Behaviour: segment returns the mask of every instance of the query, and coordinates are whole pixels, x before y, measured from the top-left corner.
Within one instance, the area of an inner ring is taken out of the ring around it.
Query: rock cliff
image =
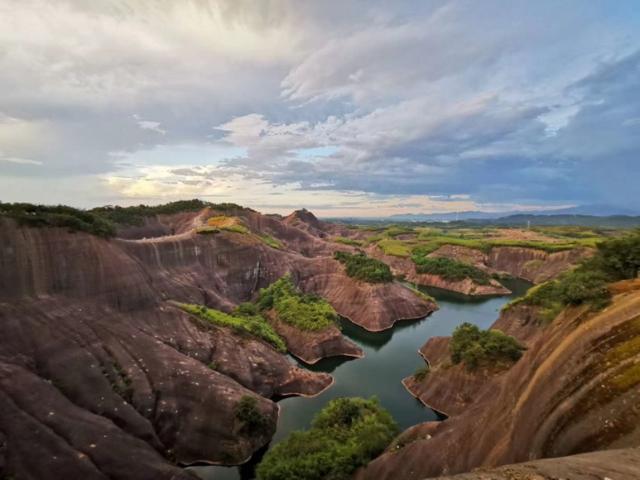
[[[448,338],[432,338],[421,350],[421,354],[430,362],[431,370],[424,380],[406,379],[404,384],[422,401],[449,415],[448,420],[417,425],[402,433],[391,449],[358,473],[357,479],[417,479],[549,457],[558,457],[599,450],[637,446],[640,435],[640,383],[638,338],[640,334],[640,283],[632,282],[615,296],[612,305],[595,314],[584,307],[569,308],[548,325],[540,325],[532,321],[531,312],[509,309],[494,326],[519,339],[527,348],[522,358],[509,369],[497,372],[482,371],[468,372],[459,365],[452,366],[449,361]],[[470,475],[464,478],[502,478]]]
[[[337,311],[367,329],[390,328],[396,320],[425,316],[436,307],[398,284],[376,286],[355,282],[344,274],[342,265],[330,258],[334,248],[325,241],[279,219],[241,208],[234,212],[248,229],[246,234],[229,231],[195,234],[194,227],[216,211],[208,211],[151,217],[138,226],[119,226],[119,237],[110,240],[61,228],[24,228],[0,217],[0,473],[23,479],[47,479],[53,468],[61,478],[132,479],[192,478],[176,464],[199,462],[240,464],[271,439],[279,408],[270,398],[291,395],[315,395],[331,385],[330,375],[303,370],[260,340],[202,322],[172,306],[168,300],[203,304],[227,311],[286,273],[290,273],[303,290],[325,296]],[[256,430],[235,413],[244,397],[251,397],[266,425]]]

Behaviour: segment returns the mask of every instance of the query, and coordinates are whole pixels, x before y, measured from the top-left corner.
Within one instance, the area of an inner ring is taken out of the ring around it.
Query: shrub
[[[640,229],[621,238],[611,239],[598,244],[598,251],[594,261],[598,268],[609,276],[613,280],[617,280],[637,278],[640,272]]]
[[[67,228],[73,231],[82,231],[106,238],[115,235],[115,227],[110,221],[89,211],[82,210],[60,205],[56,206],[51,206],[37,205],[26,203],[0,203],[0,215],[14,219],[18,224],[31,227],[60,227]]]
[[[171,214],[189,211],[196,211],[214,205],[196,198],[191,200],[182,200],[154,206],[150,206],[142,204],[137,206],[124,207],[116,206],[108,206],[93,208],[90,212],[100,216],[118,224],[139,225],[143,223],[144,218],[160,214]]]
[[[246,314],[243,307],[242,312],[232,315],[200,305],[179,303],[175,302],[174,304],[185,311],[194,315],[207,322],[217,326],[231,328],[234,332],[242,334],[248,334],[266,341],[279,351],[286,352],[286,346],[284,340],[278,335],[270,324],[260,315]]]
[[[463,262],[444,257],[427,257],[413,254],[412,259],[415,264],[416,273],[437,275],[449,281],[460,281],[469,278],[478,284],[485,285],[490,283],[490,276],[485,272],[473,266]]]
[[[525,296],[510,303],[506,308],[521,304],[536,306],[540,307],[539,319],[543,321],[552,321],[567,305],[576,305],[589,304],[594,311],[605,307],[610,301],[611,296],[607,286],[609,282],[637,277],[640,267],[640,232],[635,232],[620,238],[610,239],[599,243],[596,254],[591,258],[584,261],[575,269],[565,273],[556,279],[530,289]]]
[[[416,370],[413,375],[413,377],[415,380],[420,382],[424,380],[428,375],[430,371],[430,368],[428,364],[426,364],[416,369]]]
[[[267,234],[258,235],[262,242],[271,247],[277,249],[282,249],[283,245],[281,241]]]
[[[353,278],[371,283],[376,283],[391,282],[393,278],[391,271],[388,265],[376,259],[371,258],[367,256],[362,252],[355,254],[344,252],[334,252],[334,258],[345,265],[347,275]]]
[[[333,237],[332,241],[343,244],[351,246],[362,246],[363,242],[364,241],[349,238],[345,237]]]
[[[315,416],[310,430],[294,432],[267,452],[257,469],[257,477],[261,480],[299,480],[348,479],[357,468],[367,463],[385,449],[399,430],[391,416],[378,403],[376,399],[348,398],[339,398],[331,401]]]
[[[301,293],[293,283],[291,277],[287,275],[278,280],[265,289],[261,289],[256,305],[256,309],[265,310],[273,308],[276,312],[279,319],[302,330],[319,331],[337,324],[338,317],[332,306],[321,297]]]
[[[463,363],[469,369],[474,369],[480,366],[495,366],[502,367],[516,361],[521,357],[524,347],[519,344],[516,339],[497,330],[481,330],[476,326],[469,323],[463,323],[454,330],[450,343],[451,360],[454,364]]]
[[[257,406],[257,400],[251,396],[246,395],[241,397],[241,398],[235,409],[235,415],[237,419],[243,423],[242,430],[249,434],[260,434],[268,431],[270,422],[260,411]]]

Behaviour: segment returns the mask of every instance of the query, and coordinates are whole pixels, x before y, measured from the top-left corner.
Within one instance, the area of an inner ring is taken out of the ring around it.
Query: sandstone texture
[[[27,479],[58,478],[165,479],[192,478],[179,465],[195,463],[239,464],[268,442],[275,430],[279,407],[270,399],[290,395],[315,395],[332,385],[330,375],[300,369],[266,342],[203,322],[171,305],[170,301],[201,304],[227,311],[288,272],[304,291],[322,294],[338,312],[371,331],[390,327],[400,319],[426,316],[436,307],[398,284],[372,286],[354,281],[345,275],[341,264],[331,258],[334,246],[314,235],[274,217],[244,209],[228,212],[205,211],[153,217],[136,226],[119,226],[118,237],[109,240],[61,228],[22,228],[9,219],[0,218],[0,477]],[[250,231],[245,234],[227,231],[199,235],[194,229],[210,216],[223,213],[237,215]],[[242,398],[250,396],[267,424],[253,431],[235,415]],[[311,349],[312,355],[356,353],[351,345],[336,338]],[[270,246],[263,238],[268,235],[280,241],[281,248]]]
[[[419,479],[453,474],[542,458],[559,457],[601,450],[630,448],[640,446],[640,347],[640,291],[638,282],[623,282],[611,305],[598,312],[591,312],[585,307],[567,309],[548,325],[537,324],[529,308],[520,305],[504,312],[494,326],[515,337],[527,347],[521,359],[508,369],[499,371],[477,370],[469,373],[462,365],[451,365],[448,347],[449,338],[431,338],[419,352],[430,364],[431,370],[424,380],[405,379],[405,386],[423,402],[448,415],[445,421],[417,425],[401,434],[394,446],[358,473],[357,479]],[[616,472],[620,467],[621,477],[609,474],[609,478],[632,478],[638,467],[636,450],[620,454],[636,460],[626,469],[613,463],[596,468],[599,453],[594,457],[572,457],[557,463],[541,463],[539,477],[528,467],[516,467],[515,472],[530,472],[531,476],[508,476],[506,468],[484,475],[474,472],[460,478],[604,478],[590,477],[568,475],[588,464],[594,473],[605,471]]]

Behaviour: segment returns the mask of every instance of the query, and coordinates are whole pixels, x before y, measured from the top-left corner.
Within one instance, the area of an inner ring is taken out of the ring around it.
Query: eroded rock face
[[[308,364],[313,364],[324,358],[339,356],[345,356],[357,358],[362,358],[364,355],[362,349],[341,334],[340,330],[334,326],[325,329],[321,331],[307,331],[301,330],[285,323],[272,316],[271,322],[278,334],[284,338],[290,353]]]
[[[202,304],[226,310],[255,296],[258,290],[289,272],[305,291],[325,295],[339,313],[351,315],[358,324],[375,329],[389,326],[401,318],[423,316],[436,308],[399,285],[372,287],[349,280],[339,263],[331,259],[332,246],[309,233],[249,210],[236,211],[252,234],[224,233],[197,235],[191,228],[214,211],[155,218],[141,227],[120,229],[125,238],[107,240],[58,228],[19,228],[7,218],[0,221],[0,473],[26,479],[44,479],[53,468],[63,478],[191,478],[174,463],[202,462],[239,464],[270,440],[275,428],[279,407],[268,398],[292,395],[316,395],[332,384],[330,375],[299,369],[265,342],[206,324],[171,306],[168,300]],[[242,397],[253,397],[267,425],[253,432],[235,414]],[[260,235],[270,235],[282,242],[282,249],[269,247]],[[358,312],[346,305],[349,297],[363,298]],[[348,289],[331,288],[347,278]]]
[[[469,473],[452,476],[437,477],[441,480],[554,480],[560,479],[581,480],[606,479],[633,480],[640,478],[640,449],[618,449],[544,460],[540,460],[489,469],[482,469]]]
[[[480,296],[509,295],[511,291],[492,278],[488,284],[480,284],[475,282],[469,278],[459,281],[451,281],[437,275],[416,273],[415,265],[410,258],[392,256],[383,254],[381,250],[375,246],[368,249],[368,253],[375,258],[382,260],[390,266],[394,275],[401,275],[408,281],[415,284],[447,290],[470,296]],[[464,258],[452,257],[462,261],[468,261]]]
[[[491,273],[500,273],[524,279],[534,283],[541,283],[551,279],[568,270],[585,258],[593,255],[593,249],[587,248],[576,248],[569,250],[549,253],[542,250],[532,248],[500,246],[494,247],[487,253],[466,247],[454,245],[444,245],[429,255],[433,256],[446,257],[466,262]]]
[[[640,353],[636,343],[640,330],[640,291],[627,289],[615,297],[612,305],[597,313],[589,312],[587,308],[568,309],[547,326],[537,325],[527,319],[502,318],[497,322],[507,334],[516,336],[527,348],[522,358],[508,370],[491,374],[479,370],[477,378],[457,366],[447,366],[448,338],[431,339],[421,351],[432,365],[432,371],[423,382],[409,381],[405,384],[426,403],[451,415],[446,421],[417,425],[401,435],[397,441],[403,447],[384,454],[358,473],[357,479],[419,479],[547,457],[557,457],[598,450],[638,446],[640,435],[640,376],[637,372]]]

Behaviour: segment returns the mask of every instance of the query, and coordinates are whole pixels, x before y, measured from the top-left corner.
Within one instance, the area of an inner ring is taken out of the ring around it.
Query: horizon
[[[395,215],[488,212],[504,215],[598,205],[640,212],[636,189],[640,176],[640,13],[635,2],[537,2],[364,2],[308,2],[276,1],[259,5],[234,1],[118,1],[97,3],[0,0],[0,154],[0,196],[2,201],[69,205],[81,208],[109,205],[159,204],[186,198],[236,203],[267,213],[287,213],[304,207],[322,218],[379,218]]]

